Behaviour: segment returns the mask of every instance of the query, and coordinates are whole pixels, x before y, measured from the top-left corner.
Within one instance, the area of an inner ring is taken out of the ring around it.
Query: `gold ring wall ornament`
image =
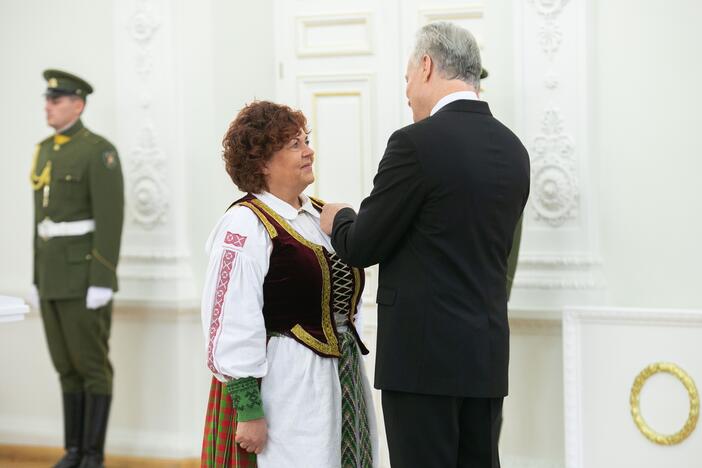
[[[695,429],[699,416],[699,397],[697,389],[693,380],[685,371],[675,364],[671,363],[659,362],[650,365],[643,369],[636,377],[632,386],[630,397],[631,414],[636,425],[643,435],[651,441],[660,445],[675,445],[685,440]],[[653,375],[661,372],[665,372],[671,374],[681,382],[687,391],[690,405],[689,414],[687,420],[682,428],[676,433],[669,435],[662,435],[653,430],[644,420],[641,414],[640,407],[640,393],[646,381]]]

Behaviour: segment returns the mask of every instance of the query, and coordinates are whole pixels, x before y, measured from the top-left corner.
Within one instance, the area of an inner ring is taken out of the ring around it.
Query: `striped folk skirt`
[[[236,425],[236,410],[232,405],[232,399],[226,391],[225,385],[213,377],[209,397],[203,441],[201,460],[201,467],[219,467],[256,468],[256,455],[241,448],[235,443]]]
[[[341,403],[342,413],[341,418],[342,442],[340,447],[342,468],[373,468],[372,446],[368,415],[372,408],[367,408],[363,392],[362,374],[360,368],[363,364],[354,337],[348,332],[341,332],[340,336],[341,354],[338,365],[342,399]],[[211,384],[202,448],[201,467],[257,468],[256,454],[246,452],[235,443],[236,425],[236,409],[232,407],[232,398],[227,394],[225,385],[213,377]]]

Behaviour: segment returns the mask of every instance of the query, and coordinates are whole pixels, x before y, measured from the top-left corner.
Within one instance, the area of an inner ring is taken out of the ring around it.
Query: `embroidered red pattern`
[[[245,236],[227,231],[224,242],[234,246],[243,248],[245,244],[247,236]]]
[[[236,257],[235,251],[225,249],[222,255],[220,270],[215,294],[210,326],[209,330],[208,351],[208,368],[215,374],[219,373],[214,364],[214,350],[215,342],[221,323],[224,300],[228,287],[230,276]]]

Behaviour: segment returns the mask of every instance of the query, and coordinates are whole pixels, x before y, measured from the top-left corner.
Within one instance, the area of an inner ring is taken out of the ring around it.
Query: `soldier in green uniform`
[[[86,97],[94,90],[87,82],[77,76],[57,70],[46,70],[43,75],[47,82],[45,111],[48,125],[56,132],[38,144],[34,154],[30,178],[34,195],[35,217],[34,266],[34,294],[39,303],[51,359],[59,375],[63,396],[65,442],[66,454],[55,466],[61,468],[77,467],[88,468],[103,466],[105,434],[111,400],[113,371],[108,356],[108,342],[111,324],[112,296],[117,289],[116,267],[119,255],[124,203],[122,171],[116,149],[109,141],[85,128],[80,118],[86,104]]]

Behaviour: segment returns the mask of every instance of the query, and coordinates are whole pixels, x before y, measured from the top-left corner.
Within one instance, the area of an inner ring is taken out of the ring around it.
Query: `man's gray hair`
[[[440,76],[446,79],[458,79],[472,85],[478,90],[480,86],[480,77],[482,69],[479,47],[473,35],[466,29],[447,22],[439,22],[426,25],[417,32],[415,48],[411,60],[417,65],[422,56],[427,55],[431,57],[436,66]]]

